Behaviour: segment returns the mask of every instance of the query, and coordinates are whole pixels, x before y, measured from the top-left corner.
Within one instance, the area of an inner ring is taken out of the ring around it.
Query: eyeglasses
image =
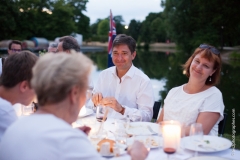
[[[210,49],[214,54],[219,55],[220,53],[221,52],[214,47],[210,46],[206,44],[201,44],[199,47],[199,48],[204,49]]]
[[[20,49],[10,49],[14,52],[20,52],[22,50]]]

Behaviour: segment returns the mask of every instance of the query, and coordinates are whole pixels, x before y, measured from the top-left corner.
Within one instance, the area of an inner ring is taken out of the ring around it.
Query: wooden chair
[[[158,117],[159,112],[161,105],[161,101],[155,101],[153,108],[153,114],[152,121],[155,122],[156,122],[156,121]]]
[[[224,117],[223,120],[220,121],[218,125],[218,133],[220,137],[222,137],[224,133],[226,123],[227,119],[227,113],[224,113]]]

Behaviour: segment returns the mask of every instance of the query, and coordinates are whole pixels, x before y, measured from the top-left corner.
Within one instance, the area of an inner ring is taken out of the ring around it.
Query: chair
[[[152,119],[154,123],[156,120],[157,120],[159,112],[161,105],[161,101],[155,101],[153,108],[153,116]]]
[[[220,137],[222,137],[224,133],[226,123],[227,119],[227,113],[224,113],[224,117],[223,120],[220,121],[218,125],[218,133]]]

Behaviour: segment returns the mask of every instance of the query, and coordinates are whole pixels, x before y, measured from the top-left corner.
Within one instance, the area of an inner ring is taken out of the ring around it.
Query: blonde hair
[[[51,104],[60,102],[66,98],[71,89],[74,85],[78,85],[81,91],[86,91],[88,84],[88,78],[92,65],[92,61],[87,57],[81,53],[77,53],[71,50],[71,54],[67,54],[63,52],[58,54],[50,53],[42,56],[36,64],[33,69],[33,77],[31,81],[32,88],[34,89],[37,95],[39,105],[42,106],[46,104]]]

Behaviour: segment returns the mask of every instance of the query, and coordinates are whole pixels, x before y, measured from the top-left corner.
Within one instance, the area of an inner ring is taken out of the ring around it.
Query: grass
[[[231,134],[224,134],[223,137],[229,139],[233,144],[234,145],[235,143],[235,147],[233,146],[232,145],[232,149],[233,147],[236,149],[240,150],[240,135],[235,135],[235,139],[233,138]]]

